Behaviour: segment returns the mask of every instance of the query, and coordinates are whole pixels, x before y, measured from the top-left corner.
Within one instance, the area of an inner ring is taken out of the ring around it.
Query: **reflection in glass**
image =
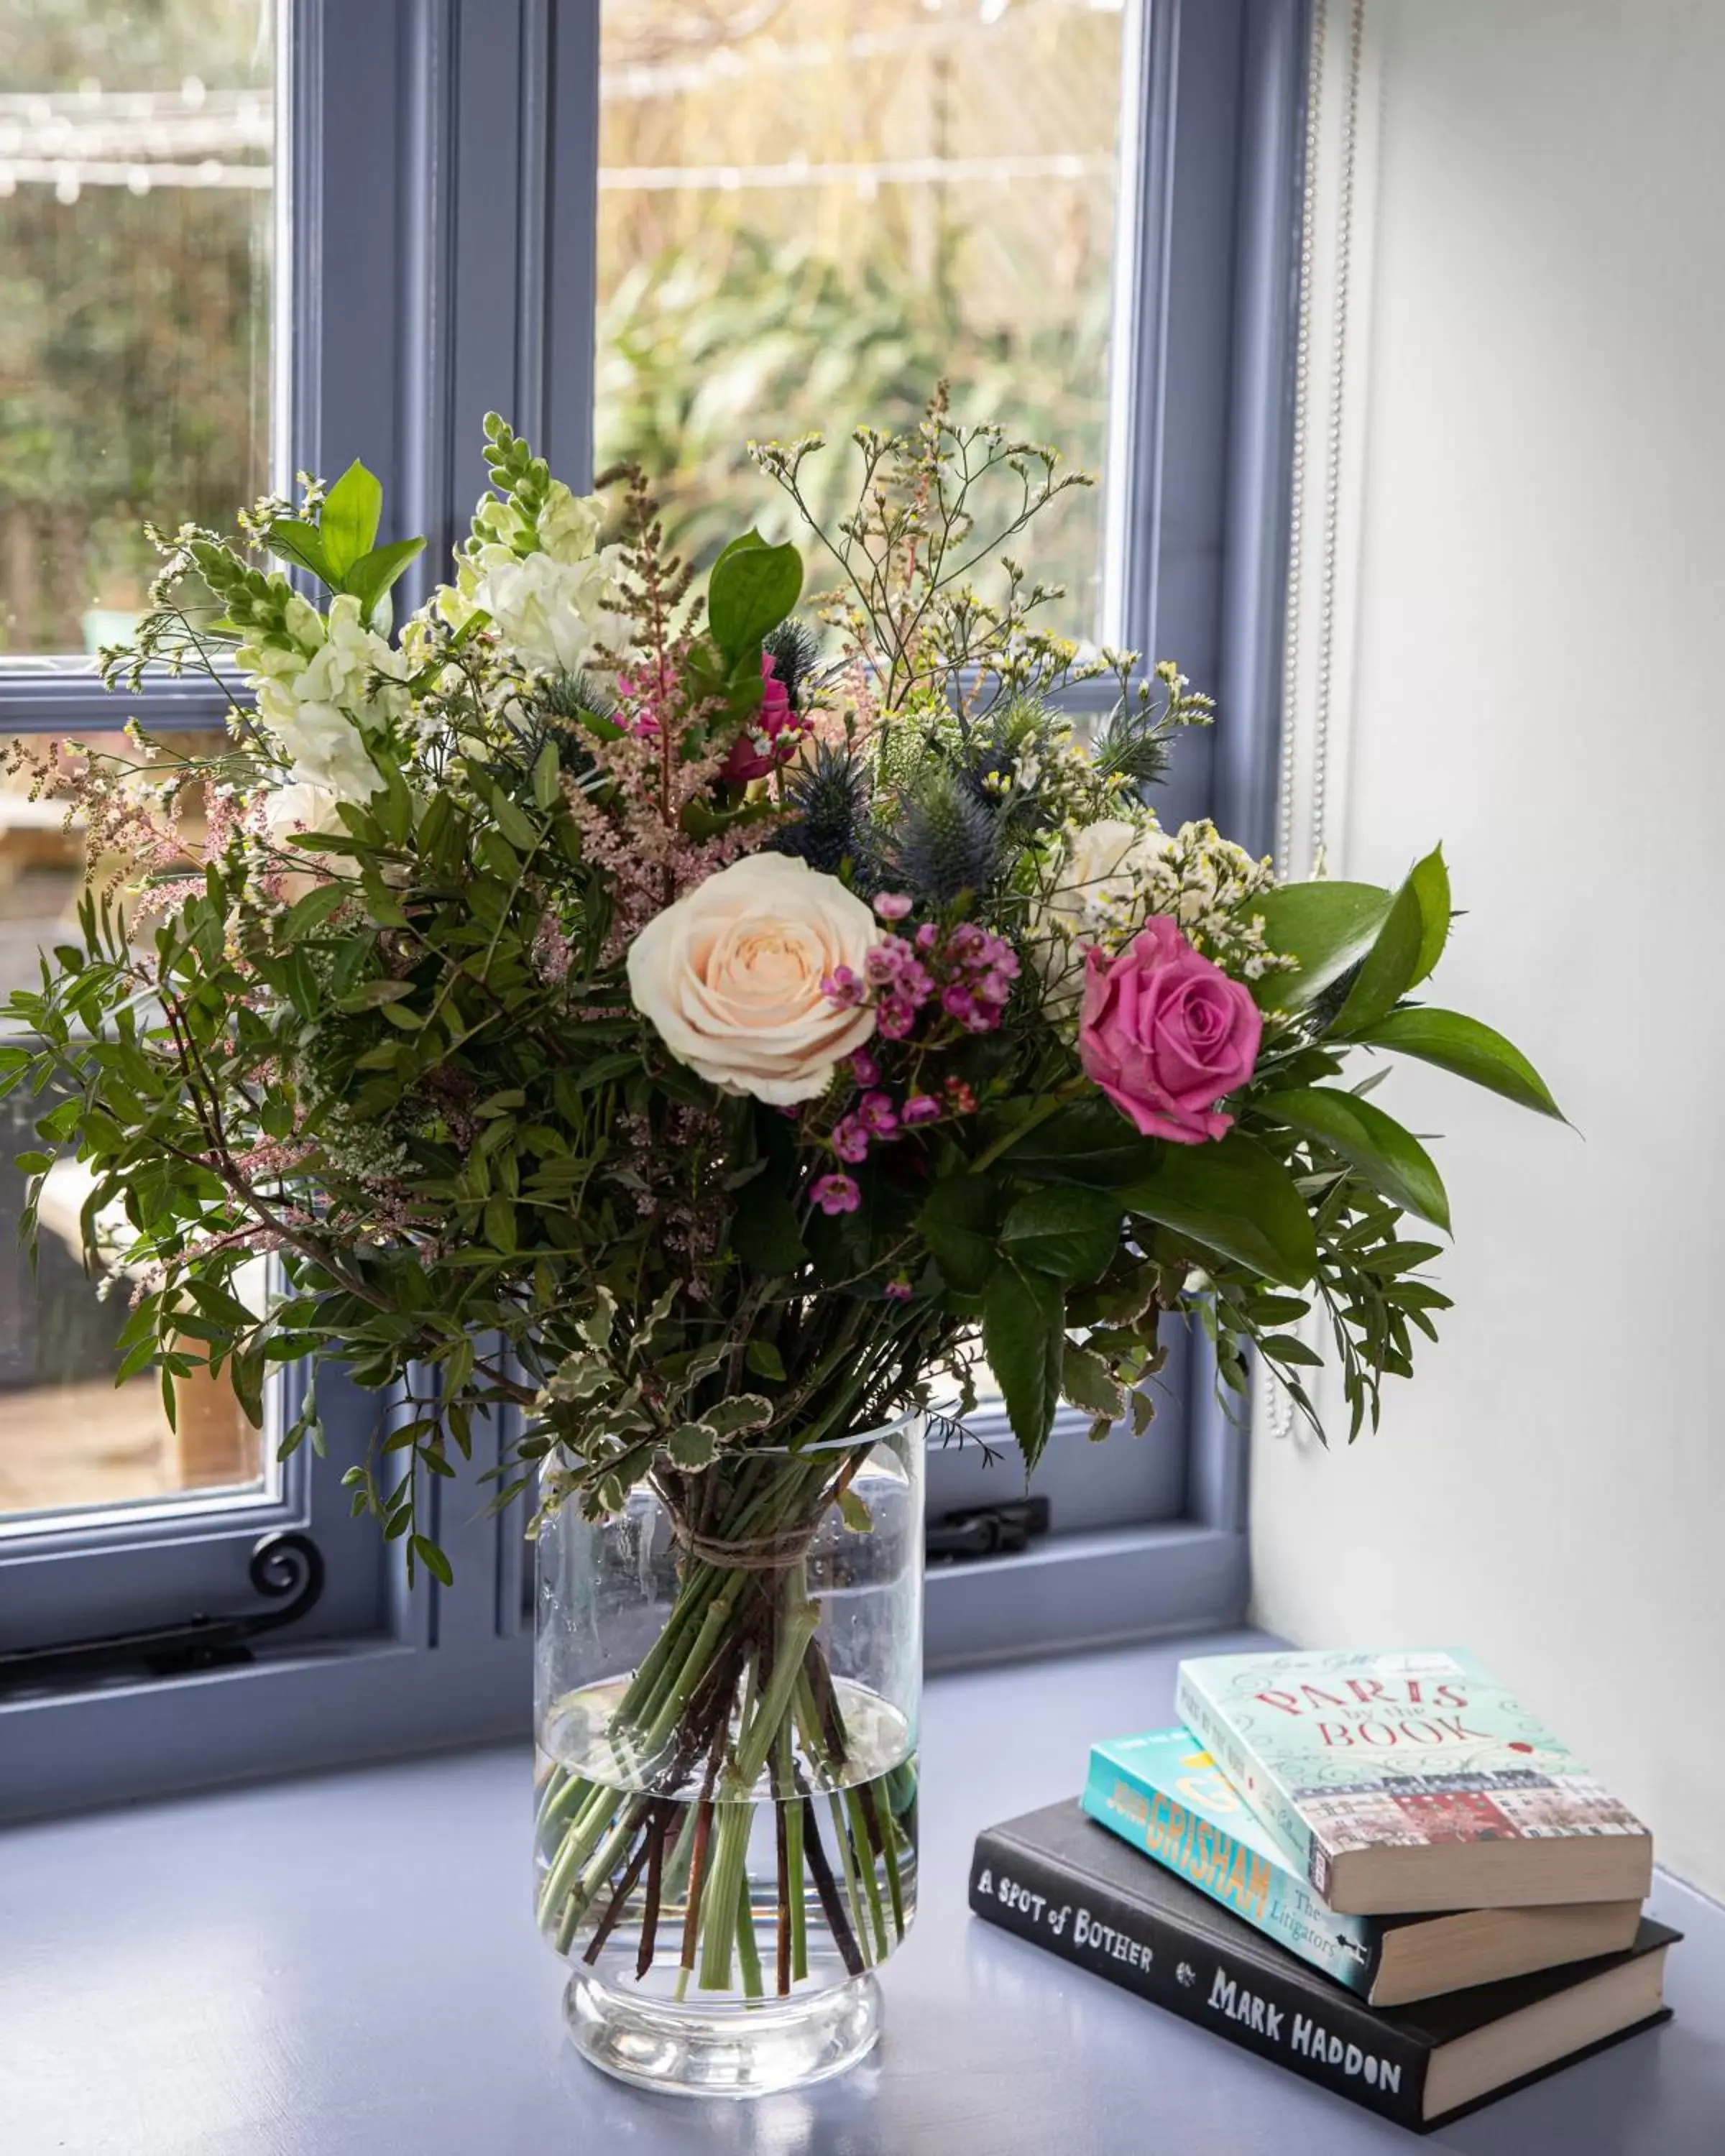
[[[785,513],[747,465],[745,442],[856,423],[902,425],[947,374],[958,418],[995,420],[1100,472],[1106,445],[1106,357],[1113,284],[1123,0],[634,0],[603,10],[598,421],[598,462],[636,459],[658,478],[673,541],[703,567],[736,529],[740,500],[778,535]],[[1064,626],[1096,621],[1102,523],[1100,490],[1071,491],[1024,547],[1028,567],[1069,588]],[[840,441],[821,462],[834,506],[855,471]]]
[[[116,1261],[105,1279],[85,1270],[80,1215],[90,1187],[88,1173],[72,1158],[59,1159],[44,1183],[36,1272],[17,1239],[28,1179],[13,1165],[15,1154],[37,1145],[33,1122],[51,1103],[18,1091],[0,1104],[0,1517],[154,1499],[191,1491],[263,1487],[265,1451],[226,1382],[198,1372],[176,1382],[176,1429],[169,1426],[157,1373],[147,1371],[116,1389],[116,1342],[129,1311],[128,1272]],[[0,770],[0,997],[38,980],[36,952],[73,926],[86,873],[82,833],[66,829],[64,803],[30,800],[28,768]],[[122,1218],[103,1224],[117,1260],[126,1240]],[[95,737],[90,746],[117,749],[121,738]],[[189,836],[198,835],[195,811],[182,819]],[[264,1293],[262,1260],[258,1260],[257,1294]]]
[[[0,657],[88,652],[123,639],[155,565],[139,527],[146,516],[171,528],[187,518],[223,524],[268,484],[275,50],[268,0],[8,0],[0,34]]]

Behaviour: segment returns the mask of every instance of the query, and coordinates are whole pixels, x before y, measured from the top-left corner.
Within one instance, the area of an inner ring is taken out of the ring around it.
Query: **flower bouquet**
[[[960,1434],[984,1365],[1032,1470],[1064,1399],[1106,1433],[1147,1428],[1170,1322],[1201,1327],[1222,1389],[1244,1397],[1251,1350],[1313,1422],[1308,1315],[1328,1334],[1353,1436],[1446,1301],[1422,1276],[1449,1210],[1429,1153],[1369,1096],[1386,1052],[1419,1056],[1548,1116],[1558,1111],[1536,1071],[1498,1033],[1417,999],[1450,932],[1450,887],[1437,851],[1394,891],[1339,881],[1287,886],[1205,821],[1165,830],[1148,800],[1178,732],[1211,716],[1175,668],[1079,648],[1040,626],[1052,599],[1011,560],[1014,537],[1069,485],[1053,453],[952,419],[942,398],[906,435],[860,431],[857,507],[830,530],[809,514],[802,475],[819,439],[752,450],[833,588],[802,619],[803,554],[747,531],[722,551],[697,597],[634,471],[576,498],[500,419],[487,420],[488,491],[448,583],[393,630],[390,592],[422,542],[379,540],[380,490],[364,468],[245,515],[236,543],[193,527],[167,536],[155,608],[110,676],[228,659],[254,691],[217,754],[187,757],[138,732],[124,757],[59,748],[37,783],[68,796],[110,874],[8,1016],[32,1038],[0,1049],[0,1086],[48,1095],[32,1176],[72,1147],[93,1175],[89,1238],[133,1283],[121,1373],[223,1371],[254,1418],[272,1363],[338,1364],[384,1401],[373,1454],[346,1470],[354,1506],[447,1584],[424,1496],[472,1452],[476,1419],[512,1410],[494,1503],[536,1484],[540,1578],[538,1911],[546,1936],[578,1963],[577,2034],[605,2064],[665,2086],[764,2087],[841,2065],[873,2037],[872,1979],[914,1906],[921,1430]],[[1061,711],[1065,689],[1110,680],[1112,709],[1086,732]],[[281,1449],[318,1440],[315,1384]],[[261,1252],[275,1260],[267,1302],[249,1286]]]

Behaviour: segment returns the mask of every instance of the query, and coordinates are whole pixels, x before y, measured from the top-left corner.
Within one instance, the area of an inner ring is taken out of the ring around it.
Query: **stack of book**
[[[1182,1663],[1177,1704],[1183,1726],[1096,1744],[1081,1802],[1055,1805],[983,1833],[976,1845],[970,1906],[982,1915],[1370,2108],[1423,2131],[1669,2015],[1661,2001],[1664,1957],[1678,1934],[1641,1915],[1653,1866],[1649,1831],[1465,1653],[1337,1651],[1200,1657]]]

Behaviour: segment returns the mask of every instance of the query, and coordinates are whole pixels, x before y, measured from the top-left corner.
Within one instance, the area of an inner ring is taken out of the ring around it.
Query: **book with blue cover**
[[[1090,1816],[1307,1963],[1378,2005],[1394,2005],[1628,1948],[1635,1938],[1640,1908],[1635,1901],[1390,1917],[1340,1913],[1327,1907],[1312,1890],[1298,1861],[1250,1809],[1189,1731],[1178,1727],[1117,1739],[1093,1746],[1081,1806]]]
[[[1646,1827],[1604,1788],[1519,1701],[1460,1649],[1393,1652],[1339,1650],[1198,1657],[1181,1663],[1175,1709],[1330,1908],[1356,1914],[1516,1907],[1644,1898],[1651,1886],[1653,1845]]]

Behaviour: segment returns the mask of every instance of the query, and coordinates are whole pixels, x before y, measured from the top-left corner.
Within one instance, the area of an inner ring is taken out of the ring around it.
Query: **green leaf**
[[[788,1374],[778,1348],[767,1341],[757,1339],[748,1343],[745,1357],[746,1365],[752,1373],[769,1381],[783,1383]]]
[[[317,527],[304,519],[275,518],[268,527],[266,536],[270,549],[278,557],[309,571],[332,589],[336,584]]]
[[[784,1193],[765,1178],[758,1178],[744,1188],[731,1224],[731,1245],[735,1254],[752,1272],[768,1278],[796,1273],[809,1262],[809,1253],[802,1235],[796,1208]]]
[[[369,622],[383,598],[410,564],[424,550],[427,541],[423,537],[413,537],[391,542],[367,552],[351,565],[341,579],[341,588],[360,599],[362,617]]]
[[[713,637],[726,656],[734,660],[750,652],[794,608],[802,589],[803,567],[793,545],[770,546],[752,530],[726,547],[715,562],[709,581],[708,610]]]
[[[380,480],[357,459],[330,488],[321,506],[318,529],[331,581],[341,587],[347,574],[372,547],[381,519],[382,493]]]
[[[1248,901],[1240,910],[1246,917],[1262,917],[1267,947],[1299,960],[1297,970],[1271,973],[1250,985],[1255,1001],[1265,1009],[1301,1009],[1363,957],[1378,935],[1392,906],[1393,893],[1375,886],[1322,880],[1286,886]]]
[[[847,1486],[839,1491],[835,1501],[844,1524],[849,1532],[867,1535],[874,1531],[875,1521],[867,1504],[855,1490]]]
[[[1342,1091],[1314,1088],[1276,1093],[1266,1103],[1266,1109],[1296,1132],[1321,1142],[1348,1163],[1369,1185],[1393,1203],[1447,1230],[1450,1226],[1447,1197],[1437,1168],[1419,1142],[1398,1122],[1371,1102]]]
[[[1409,988],[1414,987],[1429,977],[1440,958],[1449,935],[1452,916],[1450,881],[1440,845],[1415,865],[1408,879],[1420,906],[1422,930],[1420,953]]]
[[[1396,1004],[1414,979],[1425,946],[1425,918],[1419,893],[1411,878],[1399,888],[1387,916],[1327,1031],[1332,1037],[1348,1037],[1358,1028],[1374,1023]]]
[[[1363,1044],[1407,1054],[1443,1068],[1535,1111],[1563,1121],[1563,1114],[1538,1071],[1512,1044],[1491,1027],[1461,1014],[1435,1008],[1418,1007],[1394,1011],[1355,1038]]]
[[[1260,1353],[1281,1365],[1318,1368],[1322,1368],[1322,1357],[1305,1342],[1292,1336],[1270,1335],[1258,1338],[1255,1343]]]
[[[282,942],[291,943],[324,924],[353,893],[351,884],[335,882],[316,887],[294,903],[282,920],[280,933]]]
[[[1034,1127],[1000,1155],[1003,1169],[1014,1177],[1034,1182],[1117,1190],[1137,1182],[1155,1171],[1164,1149],[1159,1142],[1141,1137],[1107,1100],[1098,1097],[1075,1101]]]
[[[684,1471],[695,1472],[709,1466],[717,1452],[717,1437],[713,1430],[702,1423],[685,1423],[672,1431],[666,1443],[666,1452],[675,1466]]]
[[[1059,1285],[1046,1275],[1029,1273],[997,1260],[983,1291],[983,1339],[984,1354],[1001,1392],[1011,1427],[1024,1456],[1027,1470],[1033,1468],[1047,1443],[1059,1403],[1064,1363],[1064,1298]]]
[[[559,798],[561,769],[558,746],[555,741],[547,740],[543,745],[535,762],[533,781],[536,803],[542,810],[550,810]]]
[[[722,1399],[703,1414],[702,1421],[721,1440],[747,1431],[763,1430],[770,1426],[773,1413],[772,1403],[763,1396],[755,1394],[741,1394]]]
[[[15,1167],[28,1174],[44,1173],[54,1165],[54,1156],[49,1152],[36,1150],[22,1152],[15,1156]]]
[[[423,1534],[414,1533],[410,1538],[408,1546],[411,1553],[445,1589],[453,1586],[453,1570],[449,1558],[438,1544]]]
[[[949,1285],[963,1293],[982,1293],[1000,1264],[993,1235],[999,1193],[986,1177],[958,1174],[937,1183],[916,1221],[925,1241]]]
[[[1123,1211],[1118,1200],[1103,1191],[1080,1188],[1056,1188],[1033,1191],[1014,1204],[1003,1224],[999,1238],[1002,1252],[1014,1262],[1075,1284],[1099,1279],[1118,1250]]]
[[[1312,1219],[1291,1177],[1268,1152],[1240,1132],[1232,1130],[1220,1140],[1196,1146],[1168,1146],[1158,1172],[1121,1194],[1126,1208],[1244,1265],[1259,1276],[1291,1287],[1301,1287],[1317,1270],[1317,1250]]]
[[[516,1245],[515,1209],[506,1197],[495,1196],[488,1199],[484,1209],[484,1232],[486,1243],[493,1249],[507,1255],[514,1254]]]
[[[1113,1422],[1121,1419],[1127,1411],[1124,1390],[1102,1358],[1090,1350],[1067,1341],[1063,1350],[1061,1390],[1064,1397],[1072,1404]]]

